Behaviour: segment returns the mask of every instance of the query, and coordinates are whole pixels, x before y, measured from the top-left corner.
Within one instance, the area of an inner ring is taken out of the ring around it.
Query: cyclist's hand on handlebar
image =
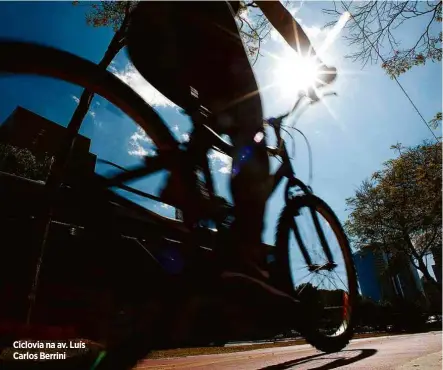
[[[317,87],[321,87],[330,84],[336,80],[337,76],[337,69],[334,67],[329,67],[323,64],[322,64],[318,72],[318,79],[321,81],[317,82]]]
[[[334,67],[329,67],[319,61],[320,66],[318,70],[317,79],[316,83],[312,87],[308,89],[307,94],[313,101],[320,100],[316,92],[317,90],[330,84],[336,79],[337,75],[337,69]]]

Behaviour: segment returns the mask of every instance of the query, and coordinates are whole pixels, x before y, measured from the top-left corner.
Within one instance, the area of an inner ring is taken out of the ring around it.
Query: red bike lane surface
[[[243,352],[164,359],[147,359],[140,362],[136,369],[157,369],[161,370],[178,369],[237,369],[252,370],[265,369],[269,370],[290,369],[332,369],[336,368],[345,369],[415,369],[419,368],[434,369],[441,369],[442,332],[435,332],[375,338],[356,339],[344,350],[338,353],[324,354],[307,345],[269,348]]]

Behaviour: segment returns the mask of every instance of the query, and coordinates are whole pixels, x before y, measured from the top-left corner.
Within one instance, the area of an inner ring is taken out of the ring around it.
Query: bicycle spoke
[[[347,286],[345,284],[338,274],[334,271],[333,271],[337,276],[341,282],[342,282],[343,286]]]
[[[300,294],[302,293],[304,289],[309,285],[307,284],[309,284],[313,285],[311,283],[312,279],[316,276],[314,275],[313,275],[310,280],[306,283],[305,284],[299,293]]]
[[[338,286],[337,286],[334,281],[333,279],[332,281],[330,276],[328,276],[328,280],[331,284],[336,290],[339,290]]]
[[[320,284],[322,284],[325,279],[327,276],[322,274],[320,275],[323,276],[322,280]]]
[[[341,313],[348,306],[343,295],[355,294],[352,287],[348,283],[348,279],[352,277],[349,273],[349,260],[344,259],[345,253],[349,253],[346,239],[341,237],[337,222],[331,215],[331,211],[327,208],[322,208],[323,204],[319,201],[320,208],[314,203],[302,207],[297,217],[290,217],[288,221],[294,220],[297,231],[292,230],[288,244],[288,253],[290,253],[290,271],[294,287],[301,298],[313,299],[312,304],[322,310],[321,317],[316,330],[325,337],[336,337],[346,334],[350,316]],[[303,252],[309,255],[310,264],[300,263],[303,259]],[[303,273],[304,269],[310,270]],[[333,261],[334,265],[329,264]],[[323,234],[323,243],[321,238]]]

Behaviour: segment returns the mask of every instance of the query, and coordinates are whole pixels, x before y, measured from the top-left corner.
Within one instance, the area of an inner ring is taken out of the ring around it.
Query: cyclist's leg
[[[154,53],[146,53],[146,35],[156,29],[145,29],[150,22],[145,22],[144,14],[134,15],[132,40],[129,44],[130,54],[136,68],[156,87],[173,101],[180,105],[184,102],[191,86],[198,91],[199,101],[213,112],[224,111],[218,117],[217,129],[229,133],[235,146],[231,186],[236,209],[236,216],[233,228],[236,239],[236,251],[228,260],[234,264],[226,266],[226,272],[239,271],[246,285],[255,287],[258,295],[265,292],[276,297],[271,303],[276,310],[283,296],[266,284],[258,284],[256,279],[248,279],[249,271],[240,271],[232,269],[242,268],[241,263],[234,267],[237,261],[249,261],[255,264],[260,263],[261,237],[266,200],[268,192],[269,165],[264,138],[258,143],[253,139],[262,126],[262,108],[255,77],[239,34],[237,26],[228,6],[221,2],[204,2],[186,3],[177,11],[180,2],[141,2],[139,6],[141,11],[145,9],[147,15],[155,16],[151,6],[155,4],[162,4],[172,15],[167,19],[173,19],[169,29],[164,30],[164,35],[168,36],[168,43],[162,41],[162,45],[155,44]],[[164,49],[176,51],[180,56],[177,62],[171,64]],[[235,294],[231,296],[234,301],[242,299],[241,294]],[[292,306],[293,300],[287,295],[283,300]],[[238,275],[234,274],[234,285],[239,286]],[[259,299],[264,301],[261,306],[265,305],[266,298],[262,295]],[[191,3],[193,11],[189,14]],[[228,274],[221,275],[229,278]]]
[[[261,243],[261,239],[264,223],[264,216],[267,197],[269,190],[269,162],[266,150],[266,143],[264,138],[258,143],[253,140],[258,137],[260,126],[255,131],[254,122],[249,120],[245,115],[240,114],[235,118],[239,120],[239,125],[244,125],[244,127],[239,127],[238,131],[231,135],[234,148],[231,176],[231,190],[235,205],[235,219],[232,229],[241,258],[247,261],[261,266],[264,262],[263,248]],[[244,107],[248,111],[248,107]]]
[[[269,161],[266,150],[266,141],[264,135],[257,135],[263,128],[263,117],[261,101],[256,80],[236,24],[228,6],[220,7],[220,3],[207,3],[207,6],[219,6],[215,22],[218,27],[200,23],[197,27],[204,27],[205,31],[199,47],[203,52],[198,59],[198,68],[193,70],[197,73],[206,72],[210,79],[201,79],[199,74],[195,76],[203,103],[208,102],[208,108],[213,111],[219,113],[216,130],[229,133],[234,147],[231,180],[231,189],[235,205],[235,221],[233,228],[237,251],[235,259],[252,260],[256,262],[261,250],[261,237],[263,226],[263,220],[268,191],[269,177]]]
[[[225,7],[218,12],[218,19],[223,23],[221,27],[210,27],[202,32],[205,36],[201,41],[200,50],[204,51],[197,60],[196,72],[208,72],[203,80],[195,76],[197,90],[203,101],[208,101],[208,108],[214,112],[218,112],[216,129],[229,133],[234,145],[231,181],[231,189],[235,204],[235,220],[232,229],[235,240],[235,250],[222,274],[223,280],[229,283],[225,286],[228,300],[247,304],[246,309],[250,304],[255,317],[261,318],[272,326],[286,325],[285,319],[293,316],[298,309],[297,300],[265,283],[263,274],[257,273],[265,259],[265,250],[261,243],[266,202],[270,188],[269,163],[266,148],[266,141],[263,131],[263,113],[257,83],[239,34],[235,20]],[[251,303],[261,301],[259,306]],[[221,4],[214,2],[210,4]]]
[[[269,172],[269,165],[265,150],[265,139],[256,145],[253,138],[262,125],[262,109],[256,80],[240,37],[236,23],[229,5],[223,2],[140,2],[134,15],[129,34],[129,53],[137,69],[162,92],[179,105],[183,105],[189,95],[189,85],[198,91],[200,102],[212,111],[226,110],[226,114],[221,114],[217,130],[229,132],[235,147],[233,163],[232,190],[237,212],[234,228],[237,235],[242,238],[238,242],[244,255],[251,255],[259,249],[266,198],[263,188]],[[146,35],[158,32],[158,37],[153,37],[147,44]],[[243,160],[241,156],[248,156],[248,161]],[[147,52],[149,47],[153,52]]]

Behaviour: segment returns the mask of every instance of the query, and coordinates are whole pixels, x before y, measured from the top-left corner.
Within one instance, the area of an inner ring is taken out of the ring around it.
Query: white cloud
[[[145,156],[153,153],[153,151],[146,149],[143,144],[150,146],[154,145],[153,144],[153,140],[148,137],[140,127],[138,127],[136,132],[132,134],[129,140],[129,145],[130,149],[128,150],[128,154],[135,156]]]
[[[314,26],[308,27],[310,26],[306,26],[303,28],[308,37],[313,39],[317,39],[321,37],[326,37],[327,32],[326,30],[322,30],[320,27]]]
[[[128,154],[134,156],[145,156],[149,154],[149,152],[142,147],[140,146],[135,146],[135,148],[131,150],[128,151]]]
[[[288,6],[288,10],[294,18],[295,16],[295,14],[298,13],[303,6],[304,5],[304,1],[301,1],[299,5],[294,5],[295,3],[290,2]]]
[[[219,162],[223,164],[227,164],[232,162],[232,158],[224,154],[214,150],[208,155],[208,157],[216,162]]]
[[[97,126],[101,127],[101,123],[99,123],[95,120],[96,114],[97,113],[90,108],[88,112],[86,113],[89,114],[91,116],[94,122]],[[77,105],[79,104],[80,100],[77,96],[73,95],[71,95],[71,97]],[[95,103],[99,106],[101,104],[98,102]]]
[[[232,158],[228,156],[217,151],[213,150],[208,156],[208,157],[216,167],[219,167],[218,172],[225,174],[227,174],[231,172],[232,162]]]
[[[136,141],[141,141],[146,142],[150,144],[154,143],[153,142],[151,138],[149,138],[141,127],[137,127],[137,131],[133,133],[133,134],[130,139]]]
[[[124,70],[118,70],[112,65],[108,68],[111,72],[132,88],[149,104],[153,106],[171,107],[175,107],[175,104],[170,101],[145,80],[135,68],[132,64],[128,63]]]
[[[270,35],[272,40],[278,42],[284,42],[284,40],[283,38],[278,31],[274,28],[271,31]]]
[[[72,98],[76,103],[77,104],[79,104],[80,99],[76,96],[74,95],[71,96]]]
[[[326,38],[328,31],[329,30],[324,29],[323,31],[320,27],[316,26],[308,26],[304,25],[300,19],[296,18],[295,18],[298,23],[299,23],[303,30],[311,41],[313,42],[317,42],[321,40]],[[276,42],[281,43],[287,44],[283,37],[280,34],[276,29],[272,29],[271,32],[271,39]]]
[[[116,63],[113,59],[109,65],[107,69],[114,74],[116,74],[118,71],[116,67]]]
[[[230,174],[231,172],[232,166],[230,165],[226,165],[228,166],[221,167],[219,170],[220,173],[226,174]]]
[[[188,142],[190,138],[189,134],[185,133],[181,135],[181,136],[184,141],[184,142]]]
[[[167,204],[163,203],[162,203],[161,207],[165,209],[166,209],[173,208]]]

